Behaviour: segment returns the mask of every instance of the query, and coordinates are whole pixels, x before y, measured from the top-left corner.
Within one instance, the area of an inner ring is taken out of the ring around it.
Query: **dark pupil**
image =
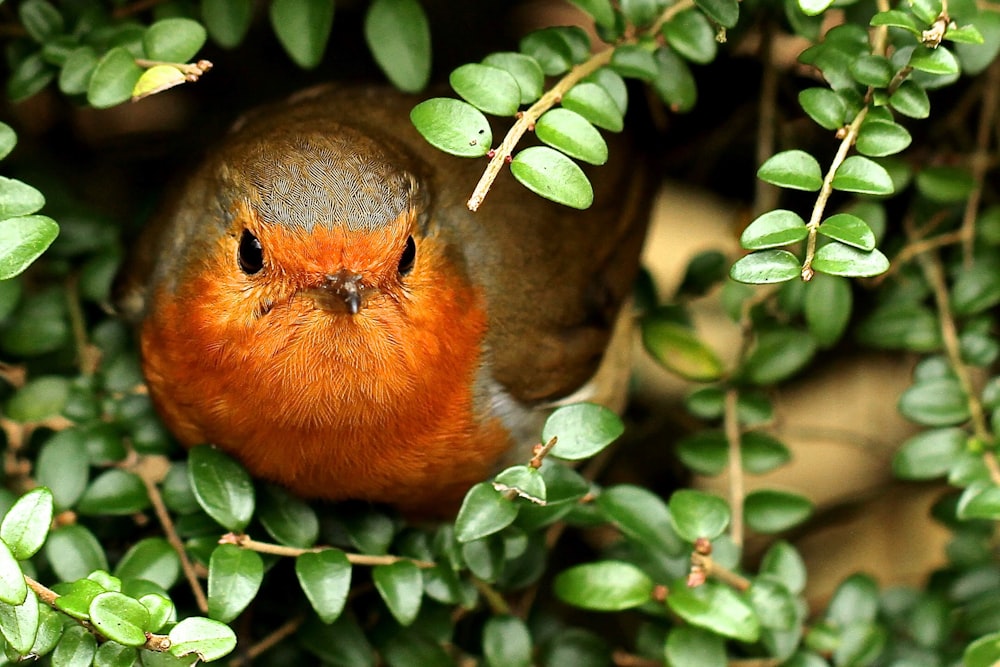
[[[263,250],[260,242],[249,230],[244,230],[240,242],[238,259],[240,267],[246,274],[254,274],[260,271],[263,267]]]
[[[416,249],[414,240],[411,235],[407,240],[405,249],[399,261],[398,270],[401,275],[406,275],[411,271],[414,265]]]

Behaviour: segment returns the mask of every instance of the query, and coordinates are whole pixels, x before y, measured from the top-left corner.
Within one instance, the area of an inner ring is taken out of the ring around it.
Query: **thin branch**
[[[961,242],[963,238],[963,230],[954,230],[954,231],[930,238],[912,242],[907,244],[890,263],[890,269],[884,273],[874,278],[872,282],[876,286],[884,281],[912,259],[920,254],[941,248]]]
[[[486,601],[491,611],[495,615],[510,615],[512,612],[511,607],[501,593],[488,583],[476,577],[472,577],[471,581],[474,586]]]
[[[745,491],[741,451],[741,435],[738,417],[738,406],[739,390],[733,386],[726,390],[724,406],[724,432],[728,444],[729,460],[729,491],[731,514],[730,536],[735,546],[742,549],[744,536],[743,510]]]
[[[776,152],[775,144],[777,107],[778,71],[774,61],[773,37],[774,27],[771,21],[767,21],[764,26],[763,38],[761,42],[761,57],[763,69],[759,99],[756,150],[756,162],[759,167]],[[753,201],[753,213],[755,217],[766,211],[772,210],[776,207],[780,191],[777,187],[758,178],[755,182],[755,189]]]
[[[976,220],[981,202],[985,175],[990,165],[989,144],[992,127],[996,119],[1000,89],[1000,61],[994,61],[988,70],[984,87],[976,137],[976,142],[970,165],[974,186],[968,197],[962,218],[961,231],[963,246],[963,265],[967,270],[972,264],[976,225]]]
[[[750,580],[715,562],[711,555],[700,553],[697,550],[692,553],[691,560],[694,567],[699,567],[707,577],[712,577],[724,583],[741,592],[748,590],[752,584]]]
[[[96,373],[100,363],[101,355],[100,350],[89,342],[86,327],[86,322],[79,296],[79,272],[73,272],[67,280],[66,298],[69,318],[75,344],[78,364],[82,375],[89,377]]]
[[[331,547],[298,548],[256,541],[245,534],[227,533],[219,539],[219,544],[232,544],[239,547],[261,553],[294,558],[306,553],[318,553],[330,549]],[[355,565],[369,566],[390,565],[399,562],[408,561],[424,569],[436,567],[436,563],[401,556],[387,555],[382,556],[350,553],[345,553],[349,562]]]
[[[301,614],[290,619],[277,628],[261,640],[253,645],[240,656],[235,658],[229,662],[230,667],[238,667],[251,664],[253,660],[275,646],[283,640],[295,633],[304,622],[306,617]]]

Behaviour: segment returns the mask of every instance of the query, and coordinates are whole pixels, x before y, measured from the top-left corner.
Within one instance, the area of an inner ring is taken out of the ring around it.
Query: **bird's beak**
[[[349,271],[344,268],[334,274],[327,275],[323,284],[319,286],[302,290],[302,294],[312,299],[318,307],[333,312],[347,313],[353,315],[359,312],[364,305],[369,288],[362,283],[360,275]]]

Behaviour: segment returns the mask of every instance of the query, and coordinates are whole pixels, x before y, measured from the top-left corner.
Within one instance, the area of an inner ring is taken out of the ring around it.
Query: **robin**
[[[211,442],[240,460],[253,475],[280,483],[303,497],[381,501],[415,513],[451,512],[468,488],[531,447],[551,406],[569,397],[612,403],[620,400],[627,366],[605,355],[636,274],[649,204],[647,181],[623,141],[611,147],[611,163],[593,172],[596,204],[586,212],[568,209],[535,196],[508,177],[499,180],[476,215],[464,206],[484,164],[447,155],[426,144],[408,120],[417,99],[382,87],[342,87],[314,90],[244,117],[172,198],[140,240],[118,282],[119,310],[137,324],[143,367],[151,397],[166,425],[185,446]]]

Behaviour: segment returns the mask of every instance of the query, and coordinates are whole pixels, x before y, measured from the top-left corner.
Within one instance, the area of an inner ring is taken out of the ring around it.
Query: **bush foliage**
[[[672,119],[693,110],[719,115],[740,73],[730,45],[757,34],[762,71],[782,78],[787,105],[772,86],[759,88],[763,102],[796,122],[796,131],[776,140],[773,119],[760,114],[755,212],[742,229],[740,258],[705,252],[691,260],[679,291],[663,302],[643,291],[642,342],[659,364],[692,384],[685,403],[690,431],[676,445],[676,457],[690,472],[739,480],[787,465],[792,453],[771,431],[773,389],[835,359],[845,347],[906,352],[918,359],[910,386],[898,398],[898,412],[923,430],[898,445],[892,468],[900,480],[942,480],[932,518],[952,531],[947,563],[918,587],[881,589],[870,575],[845,577],[824,608],[809,608],[807,567],[788,532],[808,522],[815,507],[803,496],[776,489],[715,493],[604,481],[600,465],[565,465],[600,455],[622,435],[620,418],[594,405],[567,406],[549,418],[535,457],[471,488],[455,521],[427,527],[368,506],[309,504],[274,486],[254,482],[236,462],[208,445],[181,452],[152,412],[127,327],[99,310],[122,255],[125,219],[112,205],[101,211],[68,195],[64,136],[31,139],[11,157],[27,119],[0,125],[0,158],[18,178],[0,177],[0,363],[5,482],[0,497],[0,629],[5,663],[29,658],[72,666],[185,665],[222,659],[238,664],[419,665],[591,665],[990,666],[1000,661],[1000,571],[993,540],[1000,513],[998,310],[1000,299],[1000,202],[995,187],[1000,87],[1000,6],[986,0],[684,0],[573,0],[584,27],[544,27],[450,70],[451,96],[434,96],[413,108],[411,120],[432,146],[459,155],[491,159],[469,207],[488,206],[488,183],[506,168],[530,191],[575,208],[590,206],[592,187],[577,162],[603,164],[609,151],[601,132],[617,132],[633,123],[626,108],[655,101],[653,114]],[[349,31],[332,0],[219,0],[144,2],[25,0],[3,4],[8,99],[24,105],[43,98],[66,114],[85,106],[104,110],[180,86],[196,97],[201,77],[228,77],[202,55],[252,63],[262,50],[294,82],[297,68],[313,71],[313,81],[337,76],[339,63],[323,56],[340,39],[402,90],[421,91],[431,78],[438,26],[418,0],[372,0]],[[716,294],[743,334],[736,360],[726,362],[691,322],[689,305],[707,293]],[[769,42],[780,38],[796,45],[797,68],[778,74]],[[743,553],[746,533],[774,536],[759,558]],[[517,117],[509,133],[494,138],[488,116]],[[974,121],[971,134],[954,131],[956,106]],[[607,537],[584,547],[580,538],[597,529]],[[529,131],[542,145],[518,147]],[[735,175],[752,188],[753,171]]]

